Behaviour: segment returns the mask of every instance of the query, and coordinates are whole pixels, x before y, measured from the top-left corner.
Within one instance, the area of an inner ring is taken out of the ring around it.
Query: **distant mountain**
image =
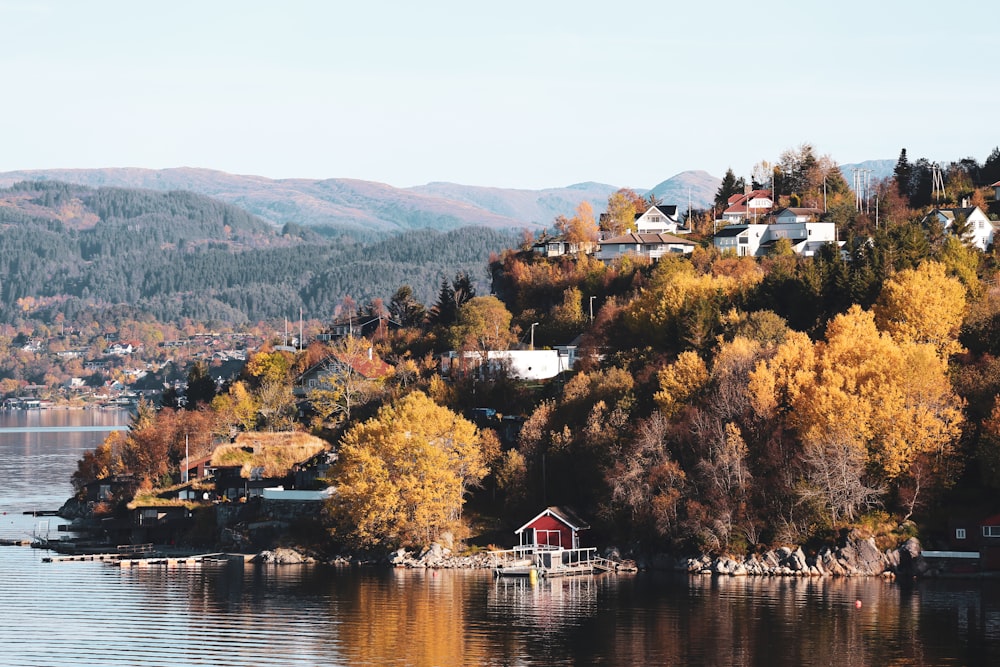
[[[871,171],[871,179],[874,181],[893,177],[896,160],[884,159],[879,160],[867,160],[862,162],[840,165],[841,172],[849,185],[853,184],[853,169],[866,169]]]
[[[721,183],[720,179],[713,176],[704,171],[698,170],[682,172],[660,183],[649,191],[665,204],[677,204],[680,211],[687,211],[689,199],[694,209],[707,209],[712,207],[716,193]]]
[[[408,189],[412,192],[443,198],[452,201],[463,202],[508,218],[524,221],[532,226],[549,227],[558,215],[569,216],[582,201],[587,200],[594,209],[596,215],[606,208],[607,198],[620,188],[612,185],[590,182],[573,185],[567,187],[538,190],[509,189],[463,185],[451,183],[437,182]]]
[[[162,191],[183,190],[205,195],[239,207],[279,227],[289,223],[334,232],[348,231],[360,235],[391,235],[414,229],[450,230],[468,226],[487,227],[495,229],[548,228],[557,215],[571,216],[581,201],[589,201],[597,215],[604,210],[607,198],[618,186],[589,182],[558,188],[531,190],[466,186],[449,183],[436,183],[410,188],[397,188],[379,183],[349,179],[270,179],[258,176],[235,175],[213,170],[188,168],[154,170],[134,168],[111,168],[107,169],[62,169],[19,171],[0,173],[0,188],[22,181],[57,181],[94,187],[141,188]],[[663,202],[686,206],[689,188],[695,207],[709,206],[720,181],[703,172],[683,172],[658,185],[654,190]]]

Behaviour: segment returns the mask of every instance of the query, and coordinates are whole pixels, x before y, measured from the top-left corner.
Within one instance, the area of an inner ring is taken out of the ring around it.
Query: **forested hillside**
[[[474,281],[485,282],[483,258],[515,242],[517,232],[467,227],[446,232],[412,231],[371,243],[345,237],[327,239],[292,223],[279,232],[266,222],[238,208],[190,192],[159,192],[113,188],[91,188],[55,182],[24,183],[0,191],[0,319],[6,322],[28,315],[49,322],[60,313],[71,320],[79,311],[123,304],[163,321],[191,320],[241,322],[297,315],[302,307],[310,318],[329,318],[346,296],[359,303],[390,296],[401,284],[411,284],[417,299],[432,300],[443,277],[466,271]]]

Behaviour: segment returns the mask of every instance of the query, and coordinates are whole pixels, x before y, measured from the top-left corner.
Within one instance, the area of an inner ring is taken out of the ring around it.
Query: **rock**
[[[263,551],[258,554],[252,560],[257,563],[286,564],[303,564],[315,562],[313,558],[305,556],[294,549],[286,548],[277,548],[272,551]]]

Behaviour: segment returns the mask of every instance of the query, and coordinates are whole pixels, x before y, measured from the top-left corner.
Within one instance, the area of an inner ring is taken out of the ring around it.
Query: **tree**
[[[307,398],[321,423],[350,421],[353,411],[377,397],[382,391],[382,381],[365,376],[361,370],[368,361],[369,343],[366,339],[349,336],[339,341],[334,345],[330,355],[323,363],[323,368],[317,386],[307,391]]]
[[[563,216],[556,217],[555,225],[556,229],[565,236],[567,242],[573,244],[596,242],[598,235],[598,227],[594,219],[592,207],[588,201],[583,201],[577,206],[575,214],[572,218],[568,219]]]
[[[742,194],[745,188],[745,182],[742,177],[737,179],[733,173],[732,168],[728,168],[717,191],[714,201],[714,205],[720,212],[728,207],[728,201],[731,196],[735,194]]]
[[[908,160],[906,148],[902,148],[898,159],[894,169],[894,179],[898,193],[905,198],[911,197],[911,182],[913,170]]]
[[[898,341],[931,344],[941,356],[947,357],[961,350],[957,337],[966,311],[965,289],[958,280],[947,275],[943,264],[936,262],[924,262],[917,268],[900,271],[885,283],[874,309],[878,326]]]
[[[209,404],[215,396],[216,390],[215,380],[211,377],[207,364],[200,360],[190,367],[187,380],[186,401],[185,407],[191,411],[199,406]]]
[[[491,350],[503,350],[508,348],[513,339],[510,328],[511,314],[503,303],[496,296],[486,296],[471,299],[459,308],[457,321],[451,332],[452,345],[456,349],[475,350],[484,354]]]
[[[605,215],[601,216],[601,230],[616,235],[622,234],[634,227],[636,209],[634,201],[619,190],[609,196]]]
[[[355,546],[427,546],[446,532],[455,532],[459,526],[465,493],[470,486],[478,483],[487,473],[480,446],[480,437],[473,424],[434,402],[422,392],[414,392],[397,402],[382,408],[374,418],[353,427],[342,438],[339,457],[333,477],[339,491],[329,502],[334,524],[334,536]]]
[[[390,301],[389,312],[391,318],[404,327],[413,327],[421,324],[426,315],[426,308],[415,298],[412,287],[408,285],[403,285],[396,290]]]

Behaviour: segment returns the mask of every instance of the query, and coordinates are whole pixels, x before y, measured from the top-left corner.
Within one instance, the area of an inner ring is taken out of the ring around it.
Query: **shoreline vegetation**
[[[981,550],[985,569],[1000,518],[1000,255],[991,233],[1000,228],[995,193],[965,161],[949,165],[952,202],[927,200],[924,163],[910,165],[903,151],[894,177],[877,185],[878,218],[861,205],[831,159],[804,145],[786,152],[747,183],[728,174],[717,194],[717,214],[743,201],[743,222],[664,204],[625,189],[611,195],[603,218],[583,201],[572,217],[559,216],[550,231],[488,257],[489,295],[465,272],[441,278],[436,300],[425,306],[409,284],[362,305],[343,297],[329,322],[302,341],[268,333],[224,377],[206,347],[164,391],[157,405],[141,400],[128,431],[117,431],[79,461],[73,480],[76,497],[99,517],[108,543],[153,542],[228,545],[260,551],[278,544],[300,544],[310,553],[414,554],[416,563],[433,544],[449,545],[455,555],[507,543],[522,520],[556,504],[587,520],[586,544],[617,545],[643,565],[731,575],[934,574],[942,568],[919,551]],[[670,226],[676,252],[608,256],[607,238],[626,238],[652,218]],[[749,194],[767,203],[767,225],[749,221]],[[807,243],[812,223],[837,230],[831,241]],[[801,225],[801,236],[765,239],[771,228]],[[741,252],[737,239],[753,233],[760,252]],[[707,554],[683,561],[643,554]],[[130,333],[155,340],[152,322]]]

